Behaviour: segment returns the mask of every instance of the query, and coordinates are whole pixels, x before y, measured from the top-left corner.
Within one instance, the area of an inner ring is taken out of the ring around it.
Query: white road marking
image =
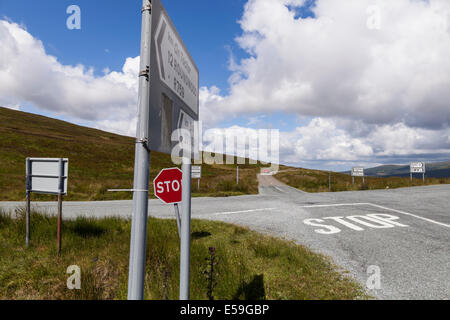
[[[329,207],[350,206],[355,206],[368,205],[382,209],[413,217],[432,223],[449,228],[450,228],[450,225],[443,223],[430,219],[420,216],[403,211],[386,207],[384,206],[378,205],[371,203],[347,203],[343,204],[335,204],[317,205],[301,206],[301,208],[312,208]]]
[[[303,224],[314,226],[321,227],[321,229],[315,229],[314,232],[321,234],[331,234],[340,233],[342,230],[334,226],[325,224],[326,220],[333,220],[355,231],[363,231],[366,230],[356,225],[345,220],[346,219],[350,220],[366,227],[378,229],[381,228],[394,228],[395,226],[408,227],[407,225],[403,225],[399,223],[392,221],[394,220],[398,220],[399,218],[395,216],[386,214],[373,214],[369,215],[358,215],[343,217],[328,217],[320,219],[305,219]],[[366,222],[371,221],[372,223]],[[367,221],[361,220],[363,219]]]
[[[237,211],[227,212],[223,212],[211,213],[214,215],[226,215],[242,213],[254,212],[261,211],[265,211],[274,210],[277,208],[262,208],[260,209],[255,209],[247,210]]]
[[[301,206],[301,208],[312,208],[329,207],[347,206],[370,205],[370,203],[369,203],[347,203],[343,204],[333,204],[319,205],[315,205]]]
[[[283,193],[287,193],[285,191],[280,188],[276,186],[273,187],[275,188],[279,191]]]
[[[374,204],[369,204],[371,205],[375,207],[376,207],[387,210],[402,214],[414,217],[428,222],[443,226],[449,228],[450,228],[450,225],[443,223],[430,219],[416,215],[406,212],[394,209],[389,208],[382,206]]]

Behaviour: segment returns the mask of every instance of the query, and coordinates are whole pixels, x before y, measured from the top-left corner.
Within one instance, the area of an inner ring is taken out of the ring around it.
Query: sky
[[[382,164],[405,164],[411,161],[450,161],[450,8],[450,0],[201,0],[191,1],[167,0],[162,2],[200,71],[200,118],[205,128],[221,128],[223,133],[244,134],[261,129],[280,129],[280,163],[316,169],[346,170],[355,165],[369,167]],[[141,1],[66,0],[0,0],[0,106],[36,113],[108,131],[131,136],[135,135],[141,16]],[[81,29],[68,30],[66,23],[71,14],[66,11],[71,4],[80,7]]]

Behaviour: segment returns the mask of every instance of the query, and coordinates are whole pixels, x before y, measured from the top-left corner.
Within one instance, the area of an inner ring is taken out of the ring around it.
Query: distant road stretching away
[[[192,198],[192,217],[198,219],[218,220],[243,226],[267,234],[291,240],[331,257],[335,264],[347,270],[365,287],[369,284],[368,293],[380,299],[450,299],[450,185],[440,185],[399,189],[309,194],[287,186],[269,176],[259,176],[261,194],[226,198]],[[131,217],[132,201],[106,201],[102,202],[65,202],[63,209],[64,218],[74,218],[81,215],[99,217],[112,216]],[[162,204],[159,200],[149,200],[149,215],[160,218],[174,218],[174,206]],[[56,202],[33,203],[34,208],[45,211],[51,214],[56,214]],[[25,204],[20,202],[0,202],[0,208],[9,210]],[[378,283],[374,277],[379,273],[381,278]]]

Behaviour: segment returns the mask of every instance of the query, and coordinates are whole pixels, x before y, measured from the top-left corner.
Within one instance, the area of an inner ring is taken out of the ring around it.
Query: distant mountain
[[[370,176],[389,177],[393,176],[404,177],[410,175],[410,169],[409,164],[405,165],[384,165],[372,168],[366,168],[364,171],[365,175]],[[426,176],[429,177],[439,178],[446,177],[450,177],[450,161],[446,161],[446,162],[426,163]],[[350,174],[350,170],[343,173]]]

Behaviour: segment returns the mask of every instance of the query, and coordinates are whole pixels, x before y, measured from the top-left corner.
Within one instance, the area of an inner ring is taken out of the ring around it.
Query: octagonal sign
[[[178,203],[182,202],[182,184],[181,186],[182,178],[182,171],[177,168],[171,168],[169,169],[163,169],[156,177],[153,182],[154,184],[154,192],[155,196],[167,204]]]

